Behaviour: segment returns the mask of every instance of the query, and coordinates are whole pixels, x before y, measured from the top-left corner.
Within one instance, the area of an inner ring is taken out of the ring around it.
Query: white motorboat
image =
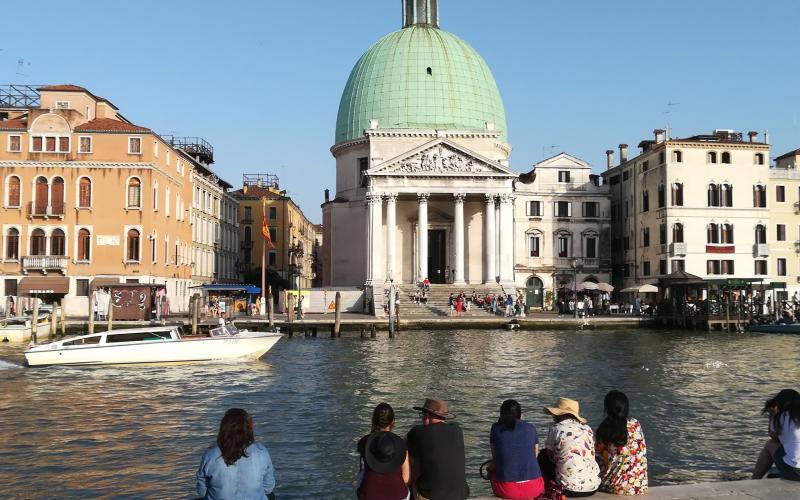
[[[32,328],[33,320],[31,316],[24,316],[20,317],[11,317],[0,320],[0,342],[26,342],[30,340],[32,335]],[[37,322],[38,326],[37,333],[40,336],[49,336],[49,318],[46,316],[40,316]]]
[[[33,346],[24,352],[29,366],[63,365],[89,365],[194,362],[239,359],[259,359],[281,338],[281,333],[239,331],[233,324],[211,328],[207,334],[194,336],[183,335],[179,326],[159,326],[116,330],[71,338],[47,344]]]

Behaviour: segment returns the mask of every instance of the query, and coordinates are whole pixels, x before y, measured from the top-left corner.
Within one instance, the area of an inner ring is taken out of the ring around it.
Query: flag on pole
[[[266,220],[266,203],[264,199],[262,202],[262,234],[265,240],[265,244],[268,248],[275,249],[275,245],[271,238],[268,226]]]

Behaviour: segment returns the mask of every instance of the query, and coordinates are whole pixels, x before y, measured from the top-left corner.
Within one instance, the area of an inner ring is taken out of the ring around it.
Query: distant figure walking
[[[270,454],[264,445],[255,441],[252,418],[244,409],[232,408],[225,413],[221,422],[216,444],[208,448],[203,455],[197,474],[197,491],[199,496],[205,499],[224,500],[244,499],[251,500],[267,499],[274,500],[275,476]]]

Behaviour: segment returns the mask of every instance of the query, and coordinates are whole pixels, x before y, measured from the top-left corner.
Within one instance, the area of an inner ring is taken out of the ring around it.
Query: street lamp
[[[574,272],[574,285],[573,289],[574,299],[574,316],[577,321],[578,318],[578,313],[577,280],[577,276],[578,272],[583,266],[582,259],[578,258],[573,258],[571,262],[571,266]]]
[[[301,293],[300,278],[303,273],[302,265],[304,253],[303,246],[296,241],[289,247],[290,266],[289,264],[289,274],[291,279],[296,281],[297,296],[296,307],[296,319],[301,319],[302,312],[301,305]]]

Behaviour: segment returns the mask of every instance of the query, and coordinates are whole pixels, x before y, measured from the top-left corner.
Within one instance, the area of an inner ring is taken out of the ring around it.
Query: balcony
[[[56,205],[44,205],[34,204],[34,202],[29,202],[27,206],[27,215],[29,219],[36,218],[56,218],[63,219],[64,215],[64,203]]]
[[[668,247],[666,244],[657,244],[659,245],[655,245],[656,253],[658,255],[663,255],[667,253]]]
[[[674,242],[669,245],[669,255],[672,257],[681,256],[685,256],[687,253],[687,244],[684,242]]]
[[[22,266],[23,274],[27,274],[30,270],[39,271],[46,275],[48,271],[53,271],[60,272],[66,276],[68,257],[64,256],[58,256],[40,255],[38,256],[23,256],[22,261]]]
[[[162,135],[162,138],[169,143],[173,148],[182,150],[191,156],[206,164],[210,164],[214,163],[213,147],[210,143],[203,139],[198,137],[179,137],[172,135]]]
[[[254,219],[250,216],[244,216],[241,220],[241,224],[245,224],[245,225],[254,223]]]
[[[610,260],[608,259],[588,258],[578,257],[581,263],[582,269],[601,269],[610,267]],[[554,258],[555,267],[559,269],[573,269],[574,257],[570,257],[566,258]]]
[[[753,253],[754,257],[769,257],[769,245],[764,243],[753,244]]]
[[[253,241],[251,240],[249,241],[243,241],[241,244],[241,248],[244,249],[252,249],[253,247]]]

